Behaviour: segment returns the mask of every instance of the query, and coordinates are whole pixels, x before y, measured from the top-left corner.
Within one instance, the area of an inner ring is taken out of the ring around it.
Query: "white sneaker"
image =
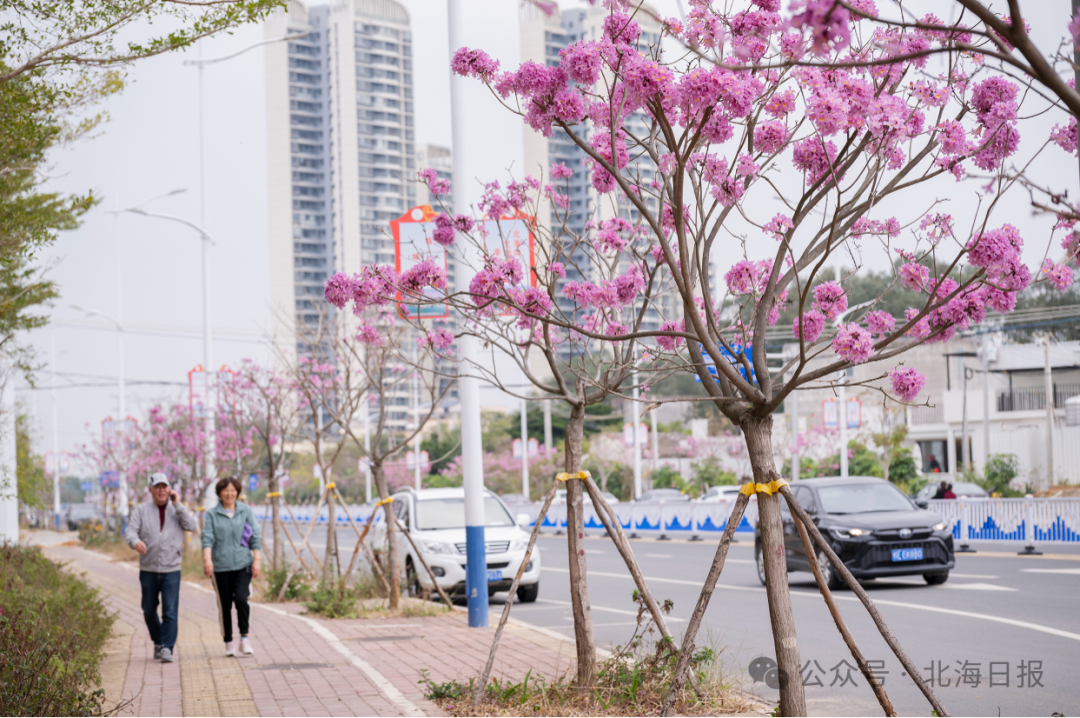
[[[235,642],[231,641],[226,643],[225,655],[230,657],[236,655],[235,646]]]
[[[240,640],[240,653],[248,655],[252,655],[254,652],[248,637],[242,636]]]

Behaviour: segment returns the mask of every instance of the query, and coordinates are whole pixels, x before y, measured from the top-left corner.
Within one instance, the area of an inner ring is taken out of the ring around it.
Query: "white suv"
[[[447,593],[465,596],[466,538],[464,508],[464,490],[460,488],[414,490],[410,488],[394,494],[393,509],[402,529],[409,532],[439,584]],[[525,554],[530,534],[520,527],[499,496],[484,490],[486,557],[489,595],[509,589]],[[399,567],[408,591],[415,593],[421,588],[433,591],[430,578],[417,559],[413,548],[407,538],[399,534],[396,539],[402,563]],[[539,547],[536,546],[517,589],[517,596],[521,602],[534,602],[538,597],[541,566]],[[524,524],[529,517],[523,514],[518,517]],[[376,540],[381,544],[381,535]]]

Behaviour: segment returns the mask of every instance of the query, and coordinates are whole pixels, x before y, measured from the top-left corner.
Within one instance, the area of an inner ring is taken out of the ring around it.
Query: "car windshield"
[[[416,508],[416,523],[419,530],[456,529],[465,527],[464,497],[417,500]],[[488,496],[484,498],[485,526],[490,527],[515,526],[515,521],[496,498]]]
[[[818,488],[818,493],[824,512],[828,514],[849,514],[898,511],[910,511],[912,507],[908,499],[895,487],[882,481],[874,483],[834,486]]]

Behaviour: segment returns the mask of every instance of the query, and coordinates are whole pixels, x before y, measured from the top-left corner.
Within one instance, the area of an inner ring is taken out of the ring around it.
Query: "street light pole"
[[[464,499],[467,553],[466,589],[470,627],[486,628],[489,622],[486,562],[483,470],[479,388],[479,380],[467,370],[458,380],[460,401]],[[450,85],[452,144],[452,166],[455,188],[453,198],[455,213],[470,215],[469,188],[474,175],[466,160],[465,139],[465,79],[451,72]],[[456,283],[458,291],[467,291],[478,263],[475,250],[463,241],[457,243]],[[463,45],[463,0],[447,0],[449,48],[451,54]],[[466,333],[458,342],[463,367],[474,366],[479,354],[476,337]]]
[[[521,407],[520,428],[522,448],[522,493],[528,501],[530,497],[528,454],[527,413],[527,400],[523,398],[521,401]]]
[[[58,429],[57,370],[56,343],[56,330],[54,325],[51,334],[51,371],[52,377],[51,395],[53,408],[52,421],[53,443],[53,496],[55,524],[56,529],[60,531],[61,513],[59,478],[59,467],[60,463]]]

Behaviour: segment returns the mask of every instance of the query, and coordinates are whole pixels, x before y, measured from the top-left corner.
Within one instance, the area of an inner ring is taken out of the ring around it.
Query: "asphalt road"
[[[1077,667],[1080,663],[1080,547],[1045,544],[1045,558],[1015,556],[1019,545],[996,543],[973,543],[978,553],[957,555],[957,566],[946,584],[929,588],[920,577],[869,581],[864,585],[893,631],[952,715],[1076,715],[1080,710],[1080,689]],[[755,572],[751,539],[744,538],[733,545],[698,638],[698,645],[710,645],[720,654],[725,678],[769,701],[778,701],[778,691],[752,679],[747,668],[754,658],[774,656],[764,591]],[[814,715],[877,715],[881,710],[845,646],[809,573],[789,573],[809,710]],[[679,640],[715,551],[716,542],[655,541],[633,540],[634,551],[656,597],[674,601],[670,627]],[[637,611],[631,597],[634,584],[610,539],[593,537],[587,541],[587,569],[597,644],[605,648],[624,643],[634,635]],[[876,662],[888,693],[900,715],[930,715],[931,708],[876,630],[864,608],[849,591],[835,593],[845,619],[868,660]],[[543,575],[539,600],[533,604],[515,604],[512,616],[533,625],[572,635],[565,536],[542,536]],[[321,556],[325,543],[325,529],[315,528],[310,541]],[[349,528],[338,540],[350,554],[356,536]],[[493,608],[506,599],[503,593],[492,598]]]

